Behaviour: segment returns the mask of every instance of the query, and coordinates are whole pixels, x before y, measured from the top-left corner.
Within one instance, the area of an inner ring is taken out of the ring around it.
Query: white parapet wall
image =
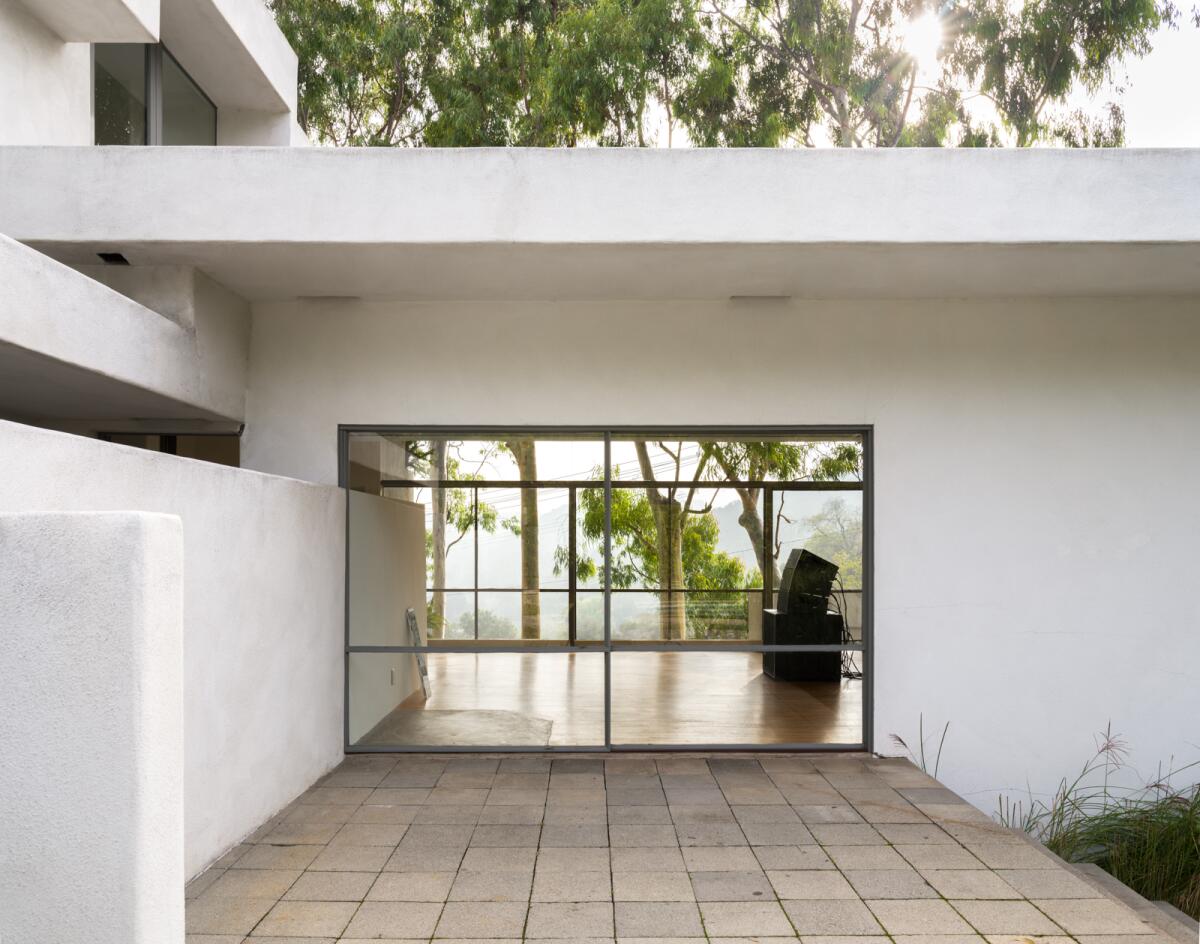
[[[181,518],[184,549],[184,787],[186,838],[184,870],[189,878],[277,811],[341,759],[343,738],[345,496],[340,490],[111,444],[0,421],[0,512],[127,510],[168,513]]]
[[[15,373],[0,372],[0,393],[9,411],[22,416],[46,414],[62,396],[54,397],[53,389],[65,390],[68,382],[80,384],[81,398],[68,397],[64,408],[74,417],[95,417],[119,403],[117,415],[188,417],[239,421],[244,415],[249,317],[247,304],[191,267],[96,267],[94,279],[0,234],[0,369],[14,356],[35,359],[39,366],[17,385]]]
[[[183,940],[184,819],[183,652],[183,533],[178,517],[134,512],[0,514],[0,628],[0,869],[0,940],[23,944],[172,944]]]

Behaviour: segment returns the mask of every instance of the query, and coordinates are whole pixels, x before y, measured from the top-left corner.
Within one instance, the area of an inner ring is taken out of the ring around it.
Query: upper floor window
[[[167,50],[159,44],[95,44],[94,49],[94,100],[95,144],[107,145],[216,145],[216,107]]]

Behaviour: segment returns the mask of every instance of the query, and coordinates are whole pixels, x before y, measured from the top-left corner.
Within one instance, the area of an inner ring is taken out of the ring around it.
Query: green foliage
[[[964,0],[939,7],[915,0],[863,4],[857,0],[795,0],[782,6],[773,0],[753,0],[737,5],[713,0],[718,22],[716,45],[731,57],[718,71],[732,78],[719,100],[711,94],[697,100],[690,118],[704,143],[722,143],[714,129],[745,126],[748,113],[754,126],[772,128],[772,137],[811,145],[817,125],[831,143],[841,146],[995,146],[1008,135],[1020,147],[1051,139],[1071,146],[1114,146],[1124,142],[1121,110],[1109,103],[1098,116],[1056,113],[1076,87],[1095,93],[1111,81],[1114,69],[1127,58],[1147,55],[1154,30],[1177,15],[1170,0],[1030,0],[1017,7],[1004,0]],[[904,23],[936,11],[943,31],[937,70],[926,80],[904,44]],[[998,123],[972,118],[966,103],[976,97],[992,103]],[[781,99],[810,102],[810,110],[784,111]],[[764,102],[760,87],[765,78],[778,93]]]
[[[826,503],[818,514],[805,519],[805,524],[810,530],[810,536],[804,544],[808,550],[838,565],[839,569],[838,579],[843,587],[858,589],[862,587],[862,520],[860,514],[851,510],[843,499],[835,499]]]
[[[1047,122],[1044,114],[1047,103],[1063,102],[1078,85],[1095,92],[1111,75],[1113,67],[1125,58],[1149,53],[1151,34],[1165,22],[1174,22],[1176,11],[1167,0],[1029,0],[1019,7],[1011,7],[1002,0],[967,0],[958,14],[958,36],[949,53],[948,64],[973,81],[995,105],[1006,126],[1015,134],[1017,144],[1024,147],[1044,138],[1055,138],[1073,146],[1112,145],[1123,142],[1122,133],[1080,134],[1080,127],[1087,128],[1096,123],[1086,115]],[[1100,122],[1124,127],[1120,109],[1110,105]]]
[[[487,609],[479,609],[478,614],[479,639],[520,639],[520,630],[514,622]],[[475,614],[473,611],[461,614],[456,624],[456,630],[451,637],[460,639],[474,638],[475,628]]]
[[[1055,141],[1071,146],[1115,146],[1123,142],[1123,115],[1114,104],[1095,114],[1061,111],[1075,88],[1096,92],[1110,84],[1122,61],[1148,54],[1153,31],[1178,15],[1170,0],[1028,0],[1018,7],[1005,0],[952,0],[939,6],[913,0],[654,0],[266,0],[300,59],[299,122],[315,141],[341,145],[542,146],[671,144],[679,127],[699,146],[768,146],[829,143],[842,146],[990,146]],[[906,50],[903,33],[906,22],[936,11],[943,26],[943,42],[931,73]],[[994,106],[990,117],[974,108],[981,100]]]
[[[611,512],[612,586],[620,590],[640,586],[658,588],[659,563],[656,525],[650,503],[643,489],[618,488],[612,491]],[[708,512],[688,516],[683,528],[681,551],[685,590],[718,590],[754,586],[753,578],[741,560],[716,549],[720,528],[714,516]],[[598,574],[599,565],[587,548],[595,549],[604,539],[604,499],[602,490],[589,488],[579,491],[580,531],[585,543],[585,550],[577,556],[577,575],[580,580],[592,579]],[[560,574],[567,564],[565,549],[559,548],[556,554],[555,572]]]
[[[1113,781],[1125,767],[1127,750],[1123,742],[1111,733],[1111,725],[1100,735],[1096,752],[1073,781],[1064,780],[1050,802],[1030,799],[1029,807],[1001,798],[1000,819],[1008,825],[1026,831],[1066,861],[1095,863],[1148,900],[1165,900],[1200,920],[1200,783],[1177,789],[1170,781],[1198,765],[1194,764],[1160,775],[1144,786],[1121,787]]]
[[[466,487],[448,487],[443,490],[447,528],[456,535],[446,546],[446,553],[476,528],[476,518],[481,532],[491,534],[499,527],[516,535],[520,534],[520,520],[513,516],[501,519],[496,509],[487,502],[481,501],[476,504],[473,490]],[[409,475],[418,479],[431,476],[433,449],[431,444],[423,442],[411,442],[407,444],[409,460]],[[478,471],[466,470],[456,451],[460,444],[449,442],[445,473],[448,480],[466,483],[487,481]],[[427,577],[432,580],[433,567],[434,541],[432,529],[426,529],[425,540]]]
[[[430,79],[436,72],[449,27],[444,3],[420,0],[267,0],[277,21],[299,58],[298,122],[315,141],[346,146],[392,146],[424,143],[425,130],[433,108]]]

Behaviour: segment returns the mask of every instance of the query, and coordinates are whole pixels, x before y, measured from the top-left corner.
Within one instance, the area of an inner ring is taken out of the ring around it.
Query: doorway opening
[[[871,747],[871,428],[481,428],[343,426],[339,431],[341,483],[347,490],[346,751],[445,751],[713,749],[851,750]]]

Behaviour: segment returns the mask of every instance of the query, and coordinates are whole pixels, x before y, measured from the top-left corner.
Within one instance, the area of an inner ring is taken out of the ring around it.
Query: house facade
[[[1047,794],[1091,754],[1093,734],[1112,721],[1141,769],[1190,758],[1200,701],[1200,614],[1190,595],[1200,508],[1187,483],[1200,458],[1200,157],[1193,151],[951,151],[333,150],[309,147],[296,121],[296,59],[263,5],[235,0],[0,0],[0,632],[4,633],[0,785],[13,863],[50,840],[39,826],[54,808],[97,842],[79,864],[111,878],[88,889],[124,941],[179,940],[183,907],[170,894],[353,751],[867,750],[891,755],[948,725],[939,777],[988,813],[999,795]],[[833,637],[770,636],[791,546],[813,549],[829,500],[850,521]],[[704,587],[681,553],[681,583],[623,572],[641,561],[620,515],[645,497],[663,513],[732,522],[706,553],[742,563],[737,585]],[[63,913],[51,929],[34,893],[68,879],[30,867],[0,873],[0,932],[22,941],[71,939],[86,917]],[[759,671],[764,655],[840,659],[825,689]],[[755,454],[829,458],[841,448],[852,458],[837,472],[750,462]],[[531,506],[541,508],[540,578],[530,583],[529,547]],[[120,878],[155,874],[160,901]],[[520,463],[521,444],[537,443],[540,475]],[[755,511],[767,533],[746,537],[737,524]],[[695,602],[707,590],[722,594],[719,616]],[[730,454],[751,465],[719,470]]]

